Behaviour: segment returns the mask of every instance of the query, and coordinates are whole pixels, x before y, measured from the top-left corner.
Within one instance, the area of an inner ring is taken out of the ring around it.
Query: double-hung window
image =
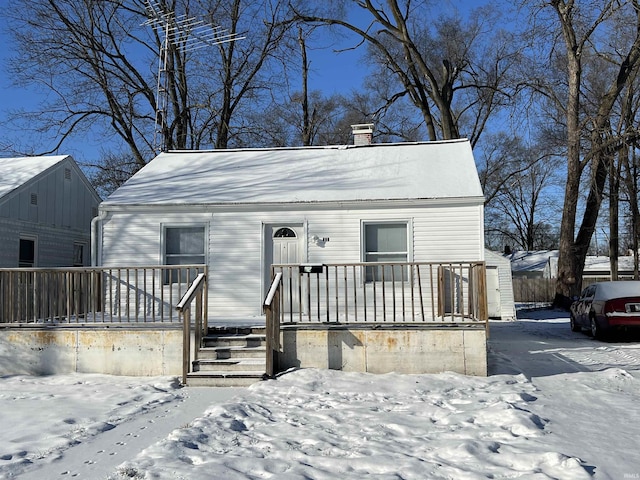
[[[407,262],[409,258],[408,235],[408,222],[364,222],[363,227],[363,262],[377,262],[390,263]],[[406,278],[406,274],[399,265],[394,267],[381,265],[377,266],[366,267],[366,281],[399,281]]]
[[[205,264],[205,226],[177,226],[175,227],[165,227],[164,232],[164,247],[165,245],[164,259],[166,265],[200,265]],[[176,269],[165,275],[165,283],[173,283],[180,282],[184,283],[192,281],[196,277],[195,269],[188,273],[187,269]]]

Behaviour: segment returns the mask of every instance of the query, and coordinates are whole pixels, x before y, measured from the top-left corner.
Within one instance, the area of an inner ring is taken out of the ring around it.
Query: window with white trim
[[[408,239],[408,222],[364,222],[363,227],[363,262],[382,262],[386,263],[401,262],[407,262],[409,258]],[[366,267],[366,281],[400,281],[407,278],[405,273],[400,266],[395,267],[387,266],[377,266],[375,267]]]
[[[205,264],[205,226],[177,226],[175,227],[165,227],[164,232],[164,265],[200,265]],[[165,283],[186,283],[192,281],[196,275],[196,271],[187,272],[187,269],[179,269],[165,275]]]

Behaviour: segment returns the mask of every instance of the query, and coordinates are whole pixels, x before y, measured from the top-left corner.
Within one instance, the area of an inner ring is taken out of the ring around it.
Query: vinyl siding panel
[[[65,160],[23,185],[0,201],[0,217],[9,218],[38,224],[64,228],[79,229],[89,231],[94,210],[98,207],[99,201],[92,190],[86,185],[77,168],[70,160]],[[65,179],[65,169],[70,170],[70,179]],[[37,205],[32,205],[32,194],[37,200]]]
[[[300,254],[302,262],[319,263],[349,263],[361,261],[361,221],[408,221],[410,226],[409,241],[410,260],[432,262],[478,261],[484,259],[482,215],[482,205],[441,205],[391,208],[387,205],[378,208],[371,204],[360,208],[340,208],[318,205],[301,207],[295,205],[292,210],[266,211],[243,211],[227,208],[199,207],[200,211],[193,213],[177,212],[166,206],[142,211],[112,212],[110,218],[102,223],[101,265],[154,265],[162,263],[162,224],[203,224],[207,226],[209,242],[206,253],[209,270],[209,314],[213,317],[248,317],[260,315],[266,280],[265,251],[268,240],[265,233],[265,225],[300,226],[304,236]],[[330,238],[324,245],[318,245],[310,239],[314,236]]]
[[[20,234],[36,237],[36,267],[73,266],[74,243],[81,243],[84,247],[84,265],[90,264],[90,230],[93,214],[97,209],[99,201],[94,191],[89,187],[75,163],[70,159],[66,159],[26,182],[0,200],[0,267],[18,267],[18,250]],[[69,170],[71,178],[65,178],[65,169]],[[37,204],[32,204],[32,196],[37,200]]]
[[[74,243],[84,244],[84,264],[89,265],[90,234],[87,228],[86,232],[70,229],[60,229],[45,225],[34,224],[27,222],[0,218],[0,268],[18,268],[19,240],[22,234],[36,239],[36,267],[61,267],[73,265]]]
[[[511,264],[510,260],[494,252],[487,251],[485,256],[487,266],[493,266],[497,269],[499,288],[500,316],[503,319],[514,319],[516,316],[513,287]],[[490,291],[488,295],[492,294]]]

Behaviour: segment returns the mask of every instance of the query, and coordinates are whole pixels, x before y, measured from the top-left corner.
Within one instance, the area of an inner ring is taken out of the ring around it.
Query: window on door
[[[191,226],[187,227],[181,226],[179,227],[165,227],[164,232],[165,237],[164,242],[165,249],[164,256],[164,261],[165,265],[201,265],[205,264],[205,230],[204,226]],[[175,269],[165,275],[165,284],[179,282],[184,283],[192,281],[195,277],[196,273],[194,269]]]
[[[35,239],[24,238],[20,238],[19,243],[19,268],[30,268],[35,266]]]
[[[407,262],[409,257],[408,242],[408,222],[392,222],[370,223],[363,223],[363,262],[381,262],[386,263]],[[376,281],[406,280],[406,273],[401,266],[385,266],[379,265],[365,268],[366,273],[365,277],[367,282]]]

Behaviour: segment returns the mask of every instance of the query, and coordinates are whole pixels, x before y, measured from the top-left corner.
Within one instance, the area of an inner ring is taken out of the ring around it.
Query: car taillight
[[[613,299],[605,302],[604,309],[604,313],[623,312],[625,311],[625,299]]]

